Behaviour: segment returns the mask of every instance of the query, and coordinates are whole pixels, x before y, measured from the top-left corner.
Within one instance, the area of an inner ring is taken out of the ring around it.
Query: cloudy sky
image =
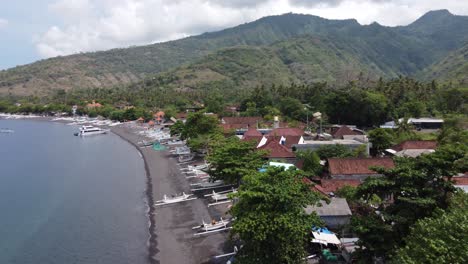
[[[468,0],[291,0],[13,0],[1,0],[0,5],[0,70],[40,59],[86,51],[92,51],[146,44],[170,40],[233,26],[252,21],[264,16],[280,14],[289,12],[311,14],[334,19],[356,18],[361,24],[368,24],[376,21],[381,24],[391,26],[409,24],[429,10],[446,9],[457,15],[468,15]]]

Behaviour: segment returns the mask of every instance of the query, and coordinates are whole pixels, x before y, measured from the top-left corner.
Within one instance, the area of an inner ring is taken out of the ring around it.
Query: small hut
[[[157,113],[153,115],[154,119],[158,125],[159,124],[160,124],[164,122],[165,114],[163,111],[158,111]]]

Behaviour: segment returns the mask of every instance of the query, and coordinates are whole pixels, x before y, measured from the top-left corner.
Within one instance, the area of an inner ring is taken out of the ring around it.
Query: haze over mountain
[[[0,72],[0,94],[42,94],[55,89],[63,89],[122,86],[139,81],[149,76],[170,77],[169,85],[181,89],[210,85],[221,85],[229,87],[243,86],[247,88],[258,84],[326,81],[335,84],[342,84],[356,77],[361,73],[370,78],[384,77],[389,78],[401,75],[415,75],[430,78],[437,76],[443,80],[447,74],[442,71],[438,74],[421,74],[436,66],[435,62],[449,64],[454,52],[468,43],[468,17],[453,15],[446,10],[429,12],[410,25],[397,27],[387,27],[374,23],[370,25],[361,25],[355,20],[331,20],[309,15],[289,14],[267,17],[229,29],[159,44],[53,58]]]

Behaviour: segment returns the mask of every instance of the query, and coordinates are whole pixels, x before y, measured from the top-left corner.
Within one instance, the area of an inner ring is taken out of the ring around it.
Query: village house
[[[394,161],[390,158],[329,158],[328,161],[328,171],[330,178],[335,179],[354,179],[363,180],[368,177],[382,176],[376,172],[370,169],[370,167],[381,167],[389,169],[395,167]]]
[[[344,139],[322,140],[311,140],[305,139],[299,143],[292,146],[292,148],[299,151],[302,150],[310,150],[315,151],[324,146],[337,145],[342,145],[352,151],[363,146],[365,146],[366,154],[369,155],[369,144],[368,142],[364,142],[354,139]]]
[[[325,201],[320,201],[320,206],[308,205],[305,209],[306,214],[312,214],[314,211],[318,215],[325,224],[325,225],[331,229],[339,229],[349,224],[351,219],[352,213],[346,199],[334,197],[329,200],[329,204]]]
[[[165,120],[165,113],[163,111],[159,111],[153,115],[153,119],[154,119],[156,124],[162,124]]]
[[[437,147],[437,141],[427,140],[408,140],[401,143],[390,148],[385,150],[389,154],[400,157],[409,157],[414,158],[419,156],[425,154],[433,153]]]
[[[458,176],[452,177],[452,181],[455,187],[462,189],[465,193],[468,193],[468,173],[465,173],[465,174]]]
[[[100,103],[96,103],[94,99],[92,102],[93,103],[89,103],[85,106],[89,109],[94,109],[102,107],[102,106]]]
[[[268,160],[273,161],[288,163],[294,163],[296,159],[296,156],[294,152],[290,149],[285,146],[274,140],[269,140],[267,143],[257,148],[260,150],[264,150],[268,152],[267,156]]]
[[[357,187],[362,183],[362,180],[356,179],[321,179],[314,185],[314,189],[318,192],[324,195],[329,197],[333,197],[336,193],[337,191],[346,186]]]
[[[408,118],[407,123],[412,125],[418,130],[430,130],[441,129],[444,123],[444,119],[428,118]],[[379,127],[384,128],[394,129],[398,127],[398,125],[393,121],[389,121]],[[405,120],[402,118],[397,122],[402,122]]]
[[[331,127],[331,134],[333,138],[338,139],[344,139],[344,136],[365,136],[365,135],[364,131],[356,129],[356,128],[345,126],[347,125],[339,126],[335,126],[337,125]]]
[[[247,130],[250,128],[258,128],[259,124],[263,122],[263,118],[261,117],[224,117],[221,119],[221,123],[220,125],[223,129],[226,132],[241,130]]]

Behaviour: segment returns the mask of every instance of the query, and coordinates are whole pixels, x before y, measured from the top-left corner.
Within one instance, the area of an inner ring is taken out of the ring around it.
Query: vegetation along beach
[[[0,211],[7,212],[0,220],[0,264],[123,263],[203,264],[214,263],[267,264],[326,263],[468,263],[468,2],[451,0],[440,3],[419,0],[379,1],[344,0],[336,1],[207,1],[203,0],[163,1],[134,0],[116,1],[84,1],[40,0],[35,4],[6,3],[0,10],[0,32],[9,38],[0,44],[0,144]],[[26,19],[20,10],[34,8],[36,14]]]

